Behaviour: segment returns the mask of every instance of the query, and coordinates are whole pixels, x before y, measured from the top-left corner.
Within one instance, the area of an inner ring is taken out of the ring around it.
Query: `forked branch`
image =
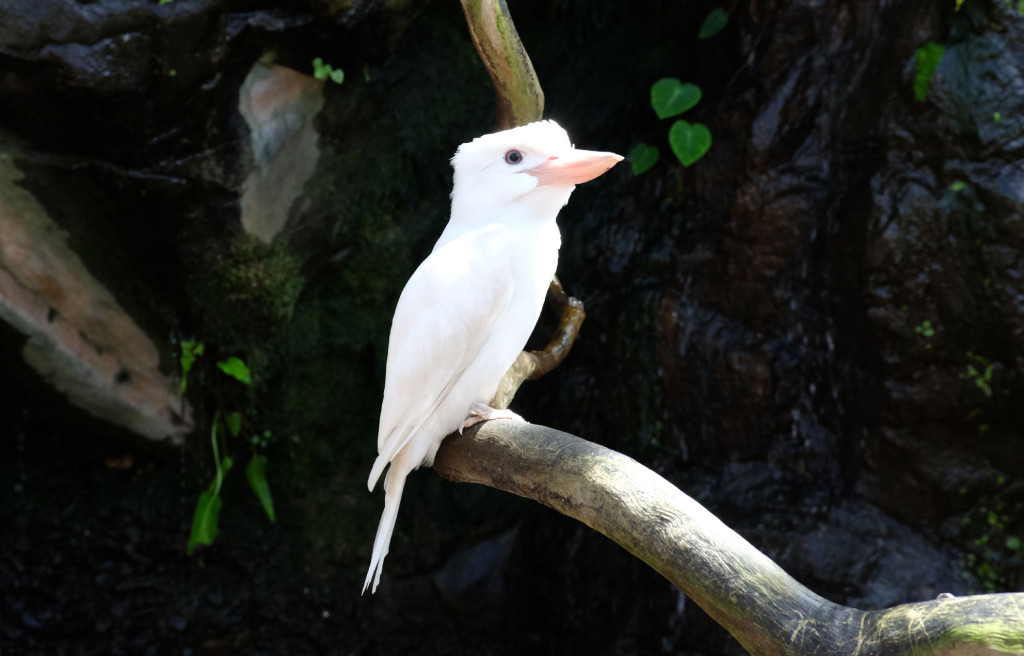
[[[803,586],[697,503],[661,477],[626,456],[557,430],[511,421],[491,421],[446,438],[434,462],[434,469],[449,480],[479,483],[536,500],[605,534],[668,578],[728,630],[753,654],[878,655],[1024,654],[1024,594],[987,595],[936,600],[865,612],[831,603]],[[462,0],[472,39],[494,83],[498,105],[496,129],[501,130],[541,119],[544,97],[533,68],[513,24],[504,0]],[[505,377],[491,405],[506,408],[521,383],[550,371],[569,351],[584,316],[582,304],[566,296],[556,278],[548,295],[561,305],[560,331],[543,352],[523,353]]]

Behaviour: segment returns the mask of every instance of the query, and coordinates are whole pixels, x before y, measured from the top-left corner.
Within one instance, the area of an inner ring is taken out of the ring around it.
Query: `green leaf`
[[[726,26],[730,14],[723,8],[719,7],[710,12],[701,25],[698,36],[699,40],[709,38],[717,34]]]
[[[187,550],[188,556],[192,555],[197,544],[212,545],[218,531],[218,522],[222,501],[219,496],[208,491],[204,491],[200,494],[194,515],[192,528]]]
[[[965,181],[959,180],[955,180],[950,186],[950,190],[954,192],[958,192],[966,189],[968,185]]]
[[[184,395],[187,385],[187,377],[197,357],[203,354],[204,350],[204,344],[193,340],[187,340],[182,342],[182,351],[180,360],[182,371],[182,377],[179,388],[180,393]]]
[[[957,12],[960,10],[963,3],[963,0],[956,0],[955,8],[954,11]]]
[[[231,435],[237,437],[240,431],[241,425],[241,412],[234,412],[224,416],[225,423]]]
[[[653,167],[660,157],[660,152],[657,147],[641,142],[635,146],[630,155],[633,173],[635,175],[640,175]]]
[[[318,57],[312,61],[314,72],[314,77],[319,80],[325,80],[329,71],[329,66],[324,65],[322,58]]]
[[[681,114],[696,105],[701,100],[701,89],[695,85],[689,83],[683,84],[678,78],[663,78],[654,83],[651,88],[651,104],[658,117],[663,119]]]
[[[931,79],[940,62],[944,52],[944,45],[933,42],[927,42],[915,52],[916,70],[914,85],[914,95],[916,100],[921,101],[925,100]]]
[[[235,378],[246,385],[251,385],[251,378],[249,369],[243,361],[236,357],[229,357],[226,361],[218,362],[217,365],[223,372]]]
[[[1010,536],[1006,538],[1006,546],[1009,550],[1016,551],[1021,549],[1022,545],[1021,539],[1015,536]]]
[[[675,155],[683,165],[688,167],[699,160],[708,150],[712,144],[711,134],[706,126],[698,123],[690,124],[683,120],[677,120],[669,130],[669,143]]]
[[[267,456],[260,454],[254,454],[246,468],[246,475],[249,482],[250,486],[262,505],[271,522],[276,522],[272,497],[266,477]]]
[[[314,77],[319,80],[325,80],[329,78],[336,83],[341,84],[344,79],[344,73],[341,69],[336,70],[329,64],[324,63],[321,57],[317,57],[312,62],[314,70]]]

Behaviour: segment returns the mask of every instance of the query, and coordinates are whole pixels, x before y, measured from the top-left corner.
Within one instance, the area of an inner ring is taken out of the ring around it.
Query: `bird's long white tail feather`
[[[375,461],[371,469],[368,480],[368,488],[371,493],[373,491],[380,476],[383,472],[385,467],[390,463],[386,456],[382,454]]]
[[[395,471],[394,462],[385,479],[385,505],[376,535],[372,553],[371,561],[362,592],[369,588],[372,580],[372,587],[371,594],[375,592],[379,583],[385,557],[388,553],[389,547],[396,521],[404,485],[408,472]]]

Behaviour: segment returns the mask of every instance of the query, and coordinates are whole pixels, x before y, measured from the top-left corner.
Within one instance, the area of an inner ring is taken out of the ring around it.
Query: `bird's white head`
[[[533,217],[541,221],[553,221],[558,212],[566,203],[576,185],[598,177],[623,159],[614,153],[589,151],[574,148],[566,131],[553,121],[546,120],[483,136],[460,146],[452,160],[454,179],[452,195],[452,223],[492,221],[506,209],[511,209],[510,215]]]

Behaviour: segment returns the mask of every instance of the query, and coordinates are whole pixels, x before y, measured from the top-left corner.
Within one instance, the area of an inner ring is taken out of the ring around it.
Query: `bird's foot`
[[[482,403],[478,403],[471,408],[469,414],[462,425],[459,429],[460,435],[463,430],[483,421],[499,419],[510,419],[520,421],[525,421],[521,416],[507,409],[496,409]]]

